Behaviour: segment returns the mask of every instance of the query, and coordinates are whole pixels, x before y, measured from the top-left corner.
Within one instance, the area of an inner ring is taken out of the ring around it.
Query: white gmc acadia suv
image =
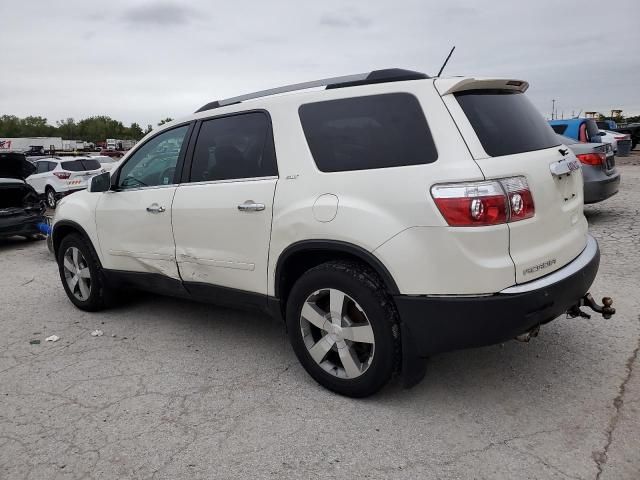
[[[80,309],[94,311],[108,304],[121,288],[137,288],[210,302],[258,307],[285,319],[293,350],[308,373],[323,386],[348,396],[367,396],[379,390],[395,372],[402,372],[406,386],[417,382],[425,370],[423,359],[436,352],[498,343],[532,331],[570,309],[579,309],[600,265],[598,243],[586,232],[580,164],[526,97],[527,82],[507,79],[431,78],[419,72],[391,69],[295,85],[209,103],[187,118],[164,125],[141,140],[112,171],[95,177],[87,190],[62,199],[56,212],[52,237],[62,283],[70,300]]]

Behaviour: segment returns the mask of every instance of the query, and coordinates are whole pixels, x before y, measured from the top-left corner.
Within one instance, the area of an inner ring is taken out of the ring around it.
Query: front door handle
[[[153,203],[153,204],[146,208],[147,212],[154,213],[162,213],[166,211],[165,207],[161,206],[156,203]]]
[[[261,203],[257,203],[252,200],[248,200],[243,203],[237,206],[238,210],[243,211],[251,212],[254,211],[261,211],[265,210],[265,205]]]

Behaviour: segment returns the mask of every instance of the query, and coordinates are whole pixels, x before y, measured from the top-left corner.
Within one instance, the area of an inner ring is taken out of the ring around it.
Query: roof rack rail
[[[370,72],[345,76],[329,78],[290,85],[260,91],[226,99],[214,101],[206,104],[197,110],[196,113],[221,107],[239,103],[248,100],[290,92],[319,87],[324,87],[327,89],[342,88],[354,86],[381,83],[400,81],[426,79],[431,77],[421,72],[395,68],[376,70]]]

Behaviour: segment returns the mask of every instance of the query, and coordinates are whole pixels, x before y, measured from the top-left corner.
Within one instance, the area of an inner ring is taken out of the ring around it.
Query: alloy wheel
[[[47,193],[47,201],[48,205],[50,208],[54,208],[56,204],[55,194],[53,190],[49,189]]]
[[[327,288],[315,291],[307,298],[303,305],[300,318],[300,327],[304,343],[310,355],[315,362],[328,373],[336,377],[346,379],[354,379],[364,374],[371,364],[375,351],[375,341],[373,329],[364,311],[357,302],[340,290]]]
[[[86,301],[89,297],[91,290],[91,274],[86,260],[78,248],[73,246],[66,249],[63,259],[63,267],[65,279],[70,292],[80,301]]]

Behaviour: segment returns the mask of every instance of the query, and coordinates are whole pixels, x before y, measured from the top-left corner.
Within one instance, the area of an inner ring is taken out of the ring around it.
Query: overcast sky
[[[529,80],[529,94],[542,113],[549,116],[553,97],[559,113],[569,116],[573,111],[622,109],[628,114],[640,114],[640,0],[617,0],[613,2],[586,0],[485,1],[482,7],[478,1],[423,0],[343,1],[268,0],[201,1],[111,0],[107,2],[68,0],[61,2],[28,0],[0,2],[0,47],[2,67],[0,78],[0,114],[43,115],[53,124],[57,119],[105,114],[128,123],[155,124],[164,116],[181,117],[209,101],[285,84],[388,67],[410,68],[435,75],[452,44],[457,48],[444,74],[496,76]]]

